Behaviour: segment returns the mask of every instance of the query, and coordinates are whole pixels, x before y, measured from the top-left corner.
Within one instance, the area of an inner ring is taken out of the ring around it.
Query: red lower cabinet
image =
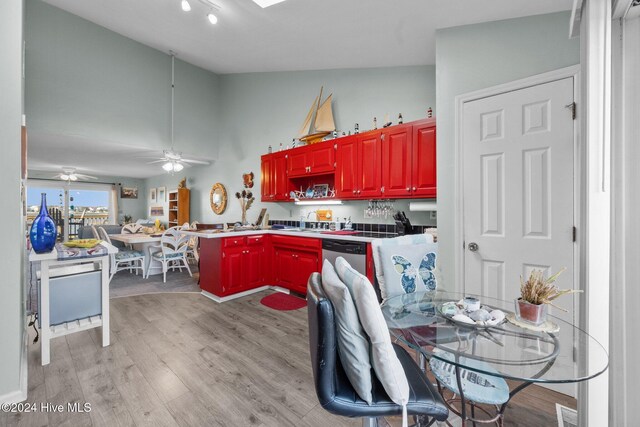
[[[308,279],[312,272],[320,272],[322,247],[320,239],[273,235],[253,235],[210,239],[202,238],[200,244],[200,286],[202,290],[217,296],[222,297],[261,287],[265,285],[277,285],[296,292],[305,293]]]
[[[259,236],[233,237],[218,239],[201,239],[200,250],[200,283],[201,289],[217,296],[225,296],[260,287],[268,283],[269,274],[268,244],[264,235]]]
[[[290,249],[276,246],[274,249],[273,258],[274,262],[273,266],[274,270],[273,274],[275,283],[280,286],[290,289],[293,288],[295,283],[296,283],[295,270],[292,268],[295,262],[294,251]]]
[[[300,251],[295,254],[295,268],[297,272],[296,282],[292,290],[305,294],[306,294],[308,280],[312,273],[316,272],[320,272],[321,266],[320,259],[321,261],[321,253],[317,252],[312,252]]]
[[[309,277],[312,273],[321,271],[321,255],[322,247],[320,239],[283,236],[272,235],[273,253],[273,269],[274,284],[299,293],[306,293],[307,283]]]
[[[224,294],[239,292],[245,290],[243,274],[243,261],[245,248],[242,246],[240,247],[224,248],[222,255],[222,284],[221,289]]]
[[[306,294],[308,280],[311,274],[315,272],[320,272],[321,264],[320,265],[321,252],[296,249],[274,247],[274,272],[275,282],[277,285],[296,292]]]

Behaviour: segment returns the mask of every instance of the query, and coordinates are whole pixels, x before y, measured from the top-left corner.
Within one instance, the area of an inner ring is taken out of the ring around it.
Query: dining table
[[[162,269],[155,269],[150,271],[149,267],[152,260],[149,250],[150,247],[160,245],[162,233],[153,234],[139,233],[126,233],[122,234],[109,234],[109,239],[121,242],[128,246],[132,247],[135,250],[141,251],[145,256],[145,260],[144,271],[151,275],[162,274]]]
[[[576,383],[589,380],[605,372],[608,367],[609,357],[604,347],[585,331],[557,317],[549,316],[545,327],[537,327],[517,319],[514,313],[514,301],[507,301],[481,296],[436,290],[403,294],[386,299],[381,307],[392,337],[417,352],[426,369],[426,362],[445,362],[451,368],[452,380],[456,382],[459,393],[448,398],[444,397],[445,387],[438,380],[437,385],[449,409],[467,423],[497,422],[500,426],[509,401],[517,394],[532,384],[552,385]],[[480,407],[485,416],[478,418],[476,411],[479,407],[466,398],[462,378],[470,379],[469,372],[479,374],[472,377],[487,376],[499,377],[508,380],[509,388],[507,401],[497,406],[495,415]],[[462,323],[442,309],[443,304],[453,302],[462,307],[463,300],[469,296],[478,299],[486,310],[500,310],[507,315],[502,322],[494,326]]]

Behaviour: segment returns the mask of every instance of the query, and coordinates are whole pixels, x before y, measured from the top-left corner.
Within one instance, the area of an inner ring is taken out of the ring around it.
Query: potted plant
[[[541,270],[532,270],[528,280],[524,281],[521,275],[521,297],[515,301],[516,315],[517,319],[536,325],[540,325],[546,321],[547,313],[547,306],[552,305],[561,310],[566,312],[566,310],[553,304],[552,301],[563,295],[583,291],[570,289],[562,290],[553,284],[560,274],[567,269],[564,268],[550,277],[545,278]]]

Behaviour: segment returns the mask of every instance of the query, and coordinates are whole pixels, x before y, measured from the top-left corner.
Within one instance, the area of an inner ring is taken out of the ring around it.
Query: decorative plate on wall
[[[221,183],[217,183],[212,186],[210,193],[210,204],[212,209],[215,214],[220,215],[225,211],[227,204],[227,193],[225,187]]]

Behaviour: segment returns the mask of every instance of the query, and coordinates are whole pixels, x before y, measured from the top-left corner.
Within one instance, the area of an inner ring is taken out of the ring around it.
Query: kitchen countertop
[[[323,232],[313,231],[302,231],[298,229],[287,229],[275,230],[271,229],[263,230],[257,230],[230,231],[212,230],[190,231],[181,231],[183,234],[196,237],[210,239],[231,237],[244,236],[267,234],[308,238],[313,238],[364,242],[369,243],[378,238],[388,238],[397,237],[398,235],[394,233],[385,233],[358,231],[354,234],[346,235],[331,234],[329,230]]]

